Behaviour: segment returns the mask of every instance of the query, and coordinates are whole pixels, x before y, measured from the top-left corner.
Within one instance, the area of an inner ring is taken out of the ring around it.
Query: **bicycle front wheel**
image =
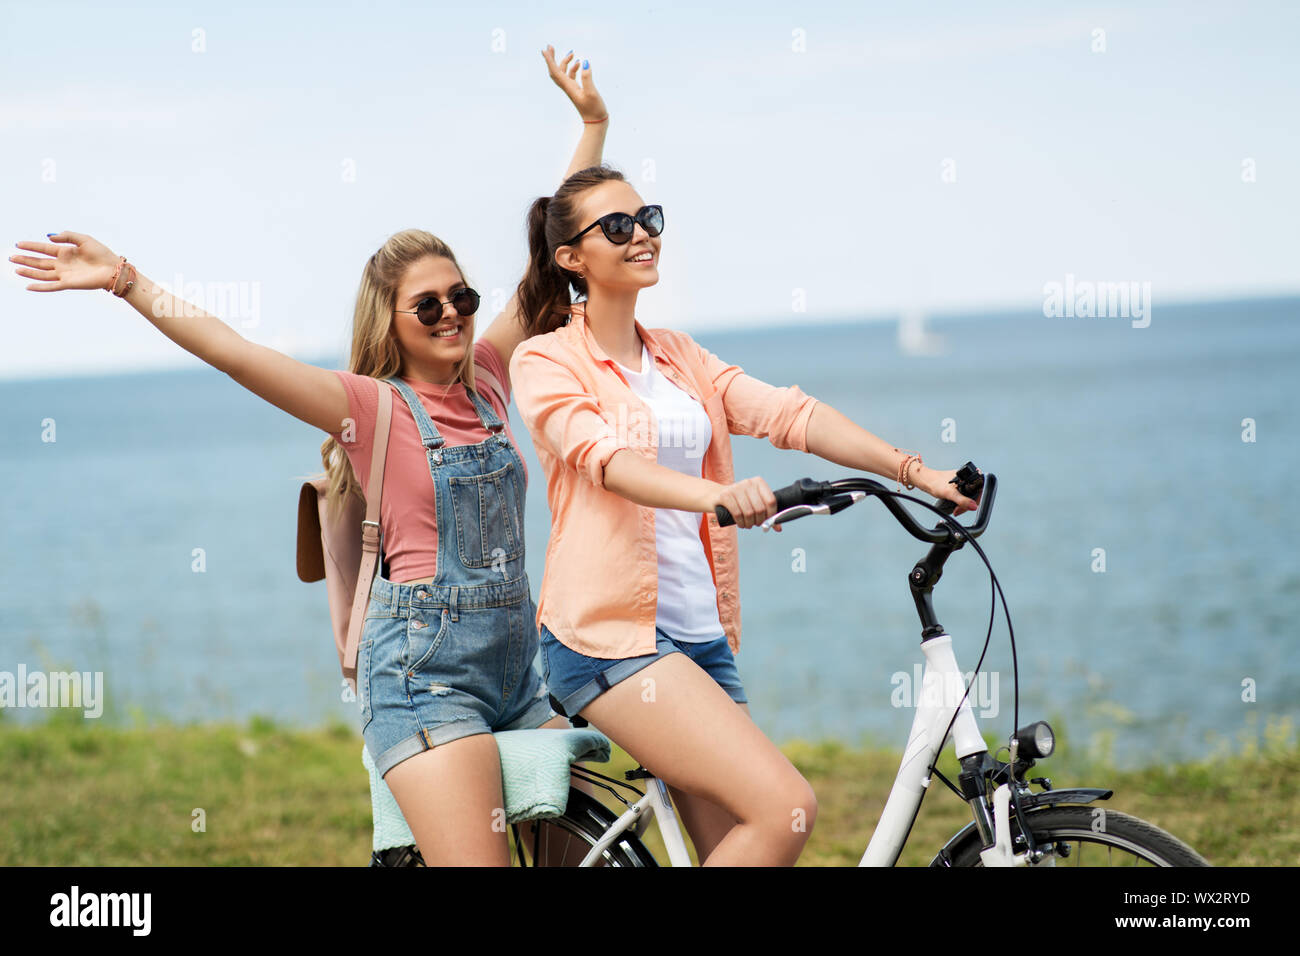
[[[1046,808],[1028,813],[1027,822],[1035,844],[1047,854],[1038,865],[1073,866],[1116,866],[1199,867],[1212,865],[1193,849],[1172,835],[1148,822],[1124,813],[1099,807],[1070,806]],[[982,867],[979,839],[972,838],[953,854],[952,866]],[[1014,814],[1010,820],[1015,853],[1023,852],[1023,843],[1017,843],[1021,830]]]
[[[511,855],[512,866],[577,866],[616,821],[616,816],[602,804],[584,792],[570,788],[566,812],[562,816],[528,821],[512,826]],[[635,834],[625,831],[595,862],[595,866],[657,867],[658,863]]]

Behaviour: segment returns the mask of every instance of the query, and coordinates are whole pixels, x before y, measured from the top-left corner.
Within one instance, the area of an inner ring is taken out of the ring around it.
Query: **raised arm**
[[[568,53],[557,65],[553,47],[549,46],[542,52],[551,80],[563,90],[577,110],[583,122],[583,132],[563,179],[582,169],[600,164],[608,125],[608,114],[603,100],[595,87],[588,61],[580,61]],[[514,351],[525,337],[523,316],[519,313],[517,296],[513,295],[482,336],[496,348],[507,370]]]
[[[338,432],[349,413],[347,394],[337,375],[247,340],[219,319],[175,297],[138,272],[135,284],[125,296],[127,302],[171,340],[274,405],[296,417],[327,432]],[[89,235],[64,232],[49,235],[50,242],[18,242],[15,247],[37,255],[11,255],[17,274],[37,281],[27,286],[27,290],[41,292],[81,289],[106,289],[120,258]]]

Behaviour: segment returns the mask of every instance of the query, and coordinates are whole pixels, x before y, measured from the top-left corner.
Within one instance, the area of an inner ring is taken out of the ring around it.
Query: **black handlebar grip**
[[[777,512],[800,504],[807,503],[809,496],[816,493],[820,488],[821,483],[805,478],[788,485],[774,490],[773,493],[777,503]],[[725,506],[717,505],[715,511],[719,525],[725,527],[735,524],[734,518]]]
[[[973,500],[977,498],[983,488],[984,478],[972,461],[968,461],[957,473],[950,483],[954,483],[960,493]],[[937,507],[939,511],[946,515],[951,515],[957,506],[956,502],[944,498]]]

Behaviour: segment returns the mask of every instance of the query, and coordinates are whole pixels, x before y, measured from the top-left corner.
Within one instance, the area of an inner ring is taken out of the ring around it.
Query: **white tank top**
[[[655,526],[658,567],[658,597],[656,625],[675,639],[688,642],[705,642],[724,636],[717,609],[716,590],[700,534],[703,514],[670,509],[655,509]],[[663,375],[650,358],[643,343],[640,372],[618,365],[632,390],[650,407],[658,425],[658,464],[697,478],[702,477],[702,458],[712,439],[711,424],[701,404]]]

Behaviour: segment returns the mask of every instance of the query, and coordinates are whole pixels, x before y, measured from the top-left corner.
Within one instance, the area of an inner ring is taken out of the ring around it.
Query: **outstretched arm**
[[[171,340],[269,402],[304,421],[331,433],[339,431],[350,411],[346,391],[337,375],[247,340],[219,319],[162,290],[137,270],[137,280],[124,299]],[[16,274],[34,280],[26,289],[41,292],[81,289],[105,290],[120,259],[109,248],[85,234],[64,232],[49,235],[50,242],[18,242],[15,247],[37,255],[13,255],[9,260],[17,264]]]
[[[807,424],[806,442],[808,452],[833,463],[873,473],[893,480],[907,454],[859,426],[829,405],[818,401]],[[939,471],[914,462],[908,466],[908,480],[922,491],[936,498],[948,499],[957,503],[954,516],[976,509],[978,501],[961,494],[951,482],[957,471]]]
[[[755,477],[726,486],[708,480],[684,475],[622,448],[611,456],[603,469],[603,487],[644,506],[707,513],[720,503],[728,508],[740,528],[752,527],[776,512],[776,500],[765,480]],[[807,451],[835,464],[870,472],[893,479],[906,455],[856,424],[828,404],[817,402],[812,409],[806,432]],[[963,495],[949,481],[957,472],[936,470],[913,462],[908,468],[908,479],[920,490],[937,498],[945,498],[957,503],[954,516],[976,508],[978,502]]]
[[[907,454],[862,428],[832,407],[809,396],[796,386],[776,387],[748,375],[738,366],[727,363],[695,343],[710,379],[722,395],[729,428],[732,433],[767,438],[777,447],[801,450],[837,464],[894,479]],[[978,502],[963,495],[950,482],[956,471],[937,471],[914,461],[908,465],[907,479],[926,494],[956,502],[955,516],[976,508]]]
[[[583,121],[583,133],[563,178],[567,178],[577,171],[600,164],[608,123],[608,114],[602,98],[595,87],[589,65],[567,54],[557,65],[553,47],[549,46],[542,52],[551,78],[568,96]],[[507,371],[514,351],[526,335],[523,317],[519,312],[517,296],[513,295],[483,335],[497,350]]]

